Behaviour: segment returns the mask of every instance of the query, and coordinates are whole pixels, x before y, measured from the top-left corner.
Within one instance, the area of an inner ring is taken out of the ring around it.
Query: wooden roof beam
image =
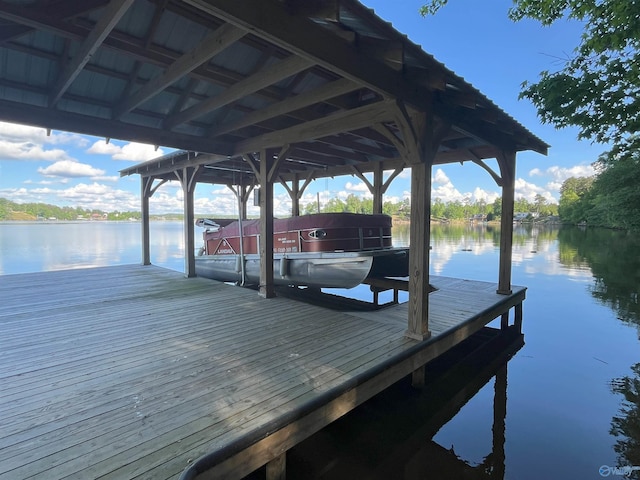
[[[287,7],[290,13],[296,15],[301,15],[306,17],[317,18],[333,22],[338,22],[340,19],[340,0],[316,0],[312,1],[304,0],[287,0]]]
[[[78,16],[102,7],[110,1],[108,0],[85,0],[81,2],[56,2],[53,9],[49,4],[44,10],[44,15],[53,18],[61,20]],[[19,24],[14,25],[3,26],[0,35],[0,45],[8,40],[19,37],[28,33],[32,32],[35,28]]]
[[[444,91],[446,90],[447,78],[445,72],[438,70],[434,70],[417,67],[412,67],[406,66],[405,71],[406,75],[415,81],[431,90],[437,90]]]
[[[260,0],[241,2],[234,0],[184,0],[189,4],[219,18],[249,30],[254,34],[324,67],[328,70],[357,82],[383,95],[390,95],[404,100],[420,108],[425,108],[422,87],[411,81],[403,74],[387,66],[377,58],[368,56],[363,49],[333,34],[322,26],[316,24],[303,15],[290,14],[282,3]]]
[[[332,136],[323,138],[318,140],[328,145],[333,145],[351,149],[363,155],[373,155],[385,158],[394,158],[397,154],[384,149],[370,145],[364,144],[346,135],[342,135],[338,136]]]
[[[247,33],[228,24],[224,24],[211,32],[192,50],[184,54],[166,69],[164,73],[151,80],[136,92],[118,105],[114,110],[114,118],[118,119],[157,94],[213,57],[243,37]]]
[[[358,85],[346,79],[341,79],[325,84],[313,90],[294,96],[247,114],[239,120],[214,127],[210,133],[212,137],[224,134],[286,114],[358,89]]]
[[[312,63],[305,59],[295,56],[290,57],[260,71],[236,83],[228,88],[221,94],[204,101],[178,113],[164,122],[163,127],[169,129],[181,124],[199,117],[211,111],[226,105],[245,96],[256,92],[293,75],[312,66]]]
[[[369,157],[359,152],[348,150],[344,150],[337,148],[325,143],[315,141],[317,142],[305,142],[297,145],[297,151],[301,150],[313,152],[318,152],[318,153],[335,157],[347,159],[359,163],[367,162]]]
[[[392,115],[390,102],[383,101],[351,110],[338,112],[319,119],[305,122],[295,126],[265,134],[239,142],[234,148],[234,155],[256,151],[262,148],[268,148],[320,138],[338,133],[365,127],[373,122],[389,120]]]
[[[209,139],[188,134],[169,132],[150,127],[138,126],[121,122],[51,109],[4,100],[0,100],[0,107],[1,117],[5,121],[47,128],[51,128],[101,137],[105,136],[155,145],[169,145],[181,149],[215,153],[225,155],[232,154],[229,143],[215,142]]]
[[[404,70],[405,54],[404,43],[400,42],[391,42],[371,37],[359,36],[357,39],[358,48],[364,52],[367,56],[380,59],[389,67],[400,72]]]
[[[50,95],[49,102],[49,107],[53,107],[67,90],[102,43],[135,0],[112,0],[102,13],[99,20],[84,41],[76,54],[63,71]]]

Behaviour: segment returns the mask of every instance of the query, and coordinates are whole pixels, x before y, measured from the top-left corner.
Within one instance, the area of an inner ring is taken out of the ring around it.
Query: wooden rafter
[[[232,85],[224,92],[218,95],[180,112],[174,116],[167,119],[164,123],[164,128],[169,129],[203,115],[211,111],[226,105],[245,96],[262,89],[303,70],[309,68],[312,64],[308,61],[298,57],[292,56],[288,58]]]
[[[338,133],[364,127],[372,122],[389,120],[389,103],[384,101],[347,111],[340,112],[315,120],[307,122],[285,129],[268,133],[236,144],[234,151],[236,155],[257,150],[260,147],[267,148],[278,147],[287,143],[294,143],[306,140],[311,140]]]
[[[154,128],[135,125],[68,112],[56,110],[4,100],[0,100],[0,109],[4,121],[12,122],[47,128],[51,128],[101,137],[107,132],[109,137],[157,145],[170,145],[175,148],[205,152],[214,152],[225,156],[230,154],[232,146],[228,144],[214,141],[195,135],[172,132],[163,132]]]
[[[49,98],[49,107],[53,107],[58,101],[77,77],[107,36],[132,4],[134,0],[112,0],[102,13],[100,19],[92,30],[83,42],[80,48],[73,58],[65,68],[64,72],[59,76],[56,85],[52,91]]]
[[[237,41],[244,36],[245,32],[228,24],[224,24],[209,34],[192,50],[184,54],[178,59],[160,75],[146,83],[146,85],[115,108],[114,118],[119,118],[158,93],[207,61],[212,57]]]
[[[72,18],[102,7],[107,4],[110,0],[85,0],[81,2],[66,2],[61,5],[56,3],[55,8],[46,8],[44,13],[49,17],[61,20]],[[3,27],[0,36],[0,45],[8,40],[22,36],[33,31],[34,27],[18,24]]]
[[[355,151],[336,148],[329,144],[322,142],[317,141],[313,142],[307,142],[298,144],[296,150],[297,152],[304,151],[318,153],[329,156],[340,158],[359,163],[363,163],[368,161],[368,158],[365,154]]]
[[[313,90],[294,96],[247,114],[237,121],[223,124],[213,129],[210,133],[211,136],[215,136],[230,132],[271,119],[278,116],[283,115],[349,92],[360,87],[349,80],[341,79],[326,84]]]
[[[296,54],[304,57],[339,75],[357,82],[381,94],[403,99],[419,107],[423,105],[424,100],[421,93],[404,75],[399,75],[397,71],[387,66],[377,58],[369,56],[355,44],[345,41],[301,15],[290,14],[283,5],[275,2],[253,1],[251,6],[234,0],[184,0],[189,4],[206,12],[244,28],[250,28],[253,34],[272,42]]]

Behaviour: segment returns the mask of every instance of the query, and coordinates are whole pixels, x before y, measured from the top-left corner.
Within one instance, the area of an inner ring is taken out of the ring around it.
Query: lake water
[[[537,479],[573,479],[622,478],[623,472],[640,479],[640,447],[640,347],[639,342],[640,240],[636,234],[596,229],[518,227],[514,233],[513,284],[528,286],[524,310],[525,346],[508,362],[503,444],[496,447],[494,424],[494,401],[505,378],[490,381],[430,438],[412,440],[423,446],[427,459],[423,465],[398,465],[398,478],[443,478],[443,470],[451,478],[478,478]],[[133,263],[141,262],[141,224],[98,222],[74,223],[45,222],[36,224],[0,224],[0,275],[19,273]],[[432,231],[431,274],[496,282],[498,274],[499,230],[490,226],[433,226]],[[182,272],[184,247],[181,222],[151,222],[151,260],[155,264]],[[377,438],[380,445],[394,455],[393,433],[372,422],[367,438]],[[457,459],[451,467],[436,468],[427,458],[434,449]],[[395,245],[407,243],[407,226],[394,229]],[[331,451],[318,454],[317,463],[334,464]],[[351,425],[348,418],[339,428],[352,430],[360,427],[356,417]],[[370,295],[366,289],[354,289],[355,295]],[[411,419],[411,406],[402,413]],[[489,461],[499,457],[500,467]],[[371,477],[380,478],[373,468]],[[332,475],[318,478],[336,478],[335,470]]]

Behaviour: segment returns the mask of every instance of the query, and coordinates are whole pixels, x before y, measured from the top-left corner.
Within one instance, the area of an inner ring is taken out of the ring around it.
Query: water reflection
[[[627,324],[636,326],[640,330],[640,310],[638,300],[638,294],[640,290],[640,256],[638,252],[640,245],[640,239],[637,235],[626,232],[602,229],[581,229],[572,228],[560,230],[558,237],[561,263],[570,267],[589,268],[593,276],[593,282],[589,288],[591,295],[600,303],[610,308],[615,312],[618,319]],[[627,477],[640,479],[640,362],[630,367],[633,374],[613,379],[611,383],[611,391],[622,396],[622,401],[618,412],[612,419],[610,432],[616,439],[613,448],[617,456],[617,468],[638,469],[625,471]]]
[[[415,391],[406,381],[395,385],[291,450],[288,454],[287,477],[294,479],[346,479],[359,478],[374,479],[403,478],[474,479],[503,479],[505,474],[505,422],[507,410],[507,362],[523,345],[523,336],[514,332],[502,336],[494,329],[486,329],[427,366],[427,378],[432,379],[423,391]],[[433,438],[443,425],[450,421],[479,390],[487,388],[493,390],[493,408],[485,408],[484,413],[491,421],[491,441],[484,445],[487,452],[482,461],[477,464],[459,456],[451,445],[441,445]],[[259,478],[260,472],[256,473],[249,478]]]
[[[640,363],[632,365],[633,376],[627,376],[616,379],[612,382],[612,391],[623,396],[623,401],[618,414],[612,418],[611,434],[617,439],[613,450],[617,453],[618,467],[640,467]],[[640,479],[640,471],[635,470],[629,477]]]
[[[638,299],[640,288],[640,236],[632,233],[605,229],[586,229],[569,228],[560,230],[558,234],[560,253],[559,259],[562,264],[580,268],[588,266],[593,276],[594,281],[590,292],[600,303],[613,309],[621,321],[640,326],[640,308]]]

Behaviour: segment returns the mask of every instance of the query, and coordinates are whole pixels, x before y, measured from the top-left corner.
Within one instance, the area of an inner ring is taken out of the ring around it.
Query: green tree
[[[499,197],[493,202],[492,207],[492,212],[494,216],[500,218],[502,214],[502,199],[503,198]]]
[[[589,194],[594,181],[593,177],[572,177],[564,181],[560,190],[560,198],[558,210],[560,216],[562,220],[571,223],[578,223],[587,220],[586,216],[589,206],[588,207]]]
[[[439,198],[436,198],[433,202],[431,206],[431,216],[437,218],[444,218],[445,214],[446,206],[444,202]]]
[[[640,8],[638,0],[514,0],[514,4],[507,13],[512,20],[517,21],[527,18],[537,20],[543,25],[550,25],[559,20],[568,19],[579,21],[584,25],[580,43],[567,59],[562,68],[555,72],[543,71],[536,83],[524,82],[521,97],[531,100],[543,122],[550,123],[557,127],[574,126],[579,129],[579,138],[590,139],[605,143],[611,143],[621,151],[629,152],[640,148],[640,137],[635,135],[640,125],[640,19],[638,15]],[[421,15],[435,14],[448,0],[430,0],[421,9]]]
[[[346,211],[346,206],[344,202],[337,198],[331,198],[322,208],[322,213],[337,213]]]
[[[588,223],[634,230],[640,229],[640,152],[634,151],[612,160],[610,152],[601,156],[597,163],[600,172],[594,181],[588,207],[587,217]]]
[[[545,208],[547,202],[545,197],[540,194],[536,194],[535,198],[534,199],[534,203],[536,210],[537,214],[541,214],[544,212]]]
[[[571,222],[586,220],[592,224],[627,228],[640,229],[640,217],[637,186],[640,166],[637,157],[640,145],[640,53],[640,2],[636,0],[516,0],[507,13],[514,22],[530,17],[544,25],[567,19],[582,22],[583,32],[579,44],[557,71],[544,71],[540,73],[538,82],[523,82],[520,97],[529,99],[535,106],[542,121],[558,127],[574,126],[578,128],[578,137],[612,145],[611,150],[603,154],[598,162],[601,170],[590,192],[579,193],[570,187],[562,197],[558,210],[561,217]],[[449,0],[429,0],[421,9],[422,15],[433,15]]]

